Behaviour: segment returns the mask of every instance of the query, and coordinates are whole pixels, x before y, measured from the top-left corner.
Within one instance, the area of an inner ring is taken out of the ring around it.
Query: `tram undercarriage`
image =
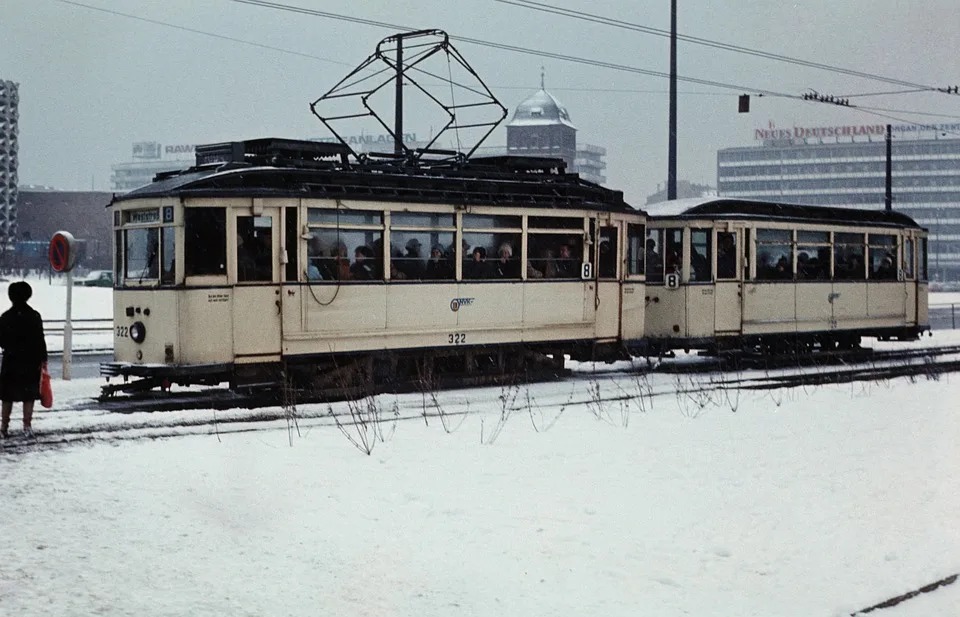
[[[107,377],[108,383],[102,387],[101,399],[109,398],[121,393],[132,395],[156,389],[168,390],[173,386],[215,386],[226,383],[234,391],[255,391],[296,392],[309,399],[343,398],[390,392],[445,389],[549,380],[565,375],[565,359],[610,362],[630,357],[618,343],[585,341],[566,344],[527,345],[523,344],[414,350],[380,351],[362,353],[289,357],[280,362],[264,363],[243,363],[178,366],[174,365],[139,365],[127,363],[106,363],[101,365],[101,374]],[[122,379],[120,383],[109,383],[112,378]]]

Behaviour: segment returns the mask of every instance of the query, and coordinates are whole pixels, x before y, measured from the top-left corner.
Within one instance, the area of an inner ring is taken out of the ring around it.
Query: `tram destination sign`
[[[156,223],[160,221],[160,211],[156,208],[146,209],[130,210],[124,211],[124,222],[127,224],[145,224]]]

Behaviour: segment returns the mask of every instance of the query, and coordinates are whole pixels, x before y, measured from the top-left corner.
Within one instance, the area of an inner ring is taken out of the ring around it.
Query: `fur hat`
[[[26,281],[19,281],[11,284],[8,289],[8,297],[13,304],[25,304],[32,296],[32,288]]]

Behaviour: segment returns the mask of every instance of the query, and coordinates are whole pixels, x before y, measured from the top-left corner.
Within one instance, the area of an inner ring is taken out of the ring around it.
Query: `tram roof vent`
[[[352,152],[349,147],[339,143],[322,142],[276,138],[263,138],[251,140],[198,145],[195,150],[197,166],[216,164],[239,163],[285,167],[328,167],[337,165],[348,166],[348,157]]]

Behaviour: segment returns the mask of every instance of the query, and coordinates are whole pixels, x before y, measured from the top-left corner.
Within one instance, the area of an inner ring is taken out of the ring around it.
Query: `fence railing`
[[[948,305],[937,305],[929,306],[930,310],[942,310],[948,307],[950,312],[952,326],[952,330],[957,328],[957,304],[953,303]]]
[[[113,323],[112,318],[93,318],[91,319],[71,319],[72,329],[72,333],[97,332],[108,332],[113,330]],[[65,323],[65,319],[51,319],[43,321],[44,329],[44,334],[63,334]]]

